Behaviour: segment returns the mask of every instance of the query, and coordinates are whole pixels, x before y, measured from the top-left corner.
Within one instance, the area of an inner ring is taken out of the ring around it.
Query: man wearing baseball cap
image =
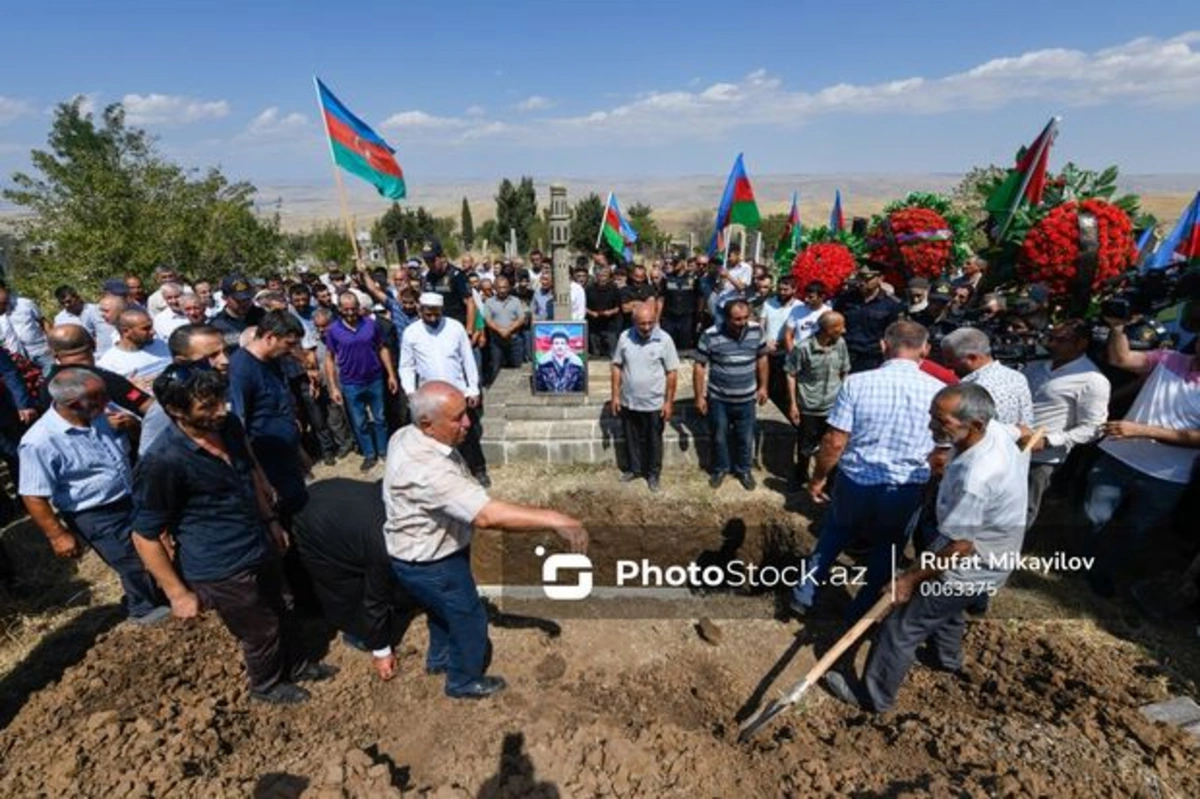
[[[859,268],[857,275],[856,288],[845,289],[835,300],[832,309],[841,313],[845,319],[846,331],[844,338],[850,353],[853,372],[861,372],[878,367],[883,363],[884,357],[881,344],[885,331],[891,323],[899,319],[902,308],[901,304],[882,290],[882,273],[876,266],[868,264]]]
[[[469,331],[474,330],[476,309],[473,295],[462,270],[450,263],[444,254],[440,240],[436,237],[428,237],[422,247],[421,256],[428,269],[421,281],[421,291],[436,293],[443,298],[443,313],[448,317],[457,321]]]
[[[240,335],[250,326],[258,324],[264,314],[264,310],[254,305],[255,290],[249,280],[240,274],[233,274],[224,278],[221,283],[221,290],[225,301],[224,308],[212,318],[210,324],[222,332],[228,345],[237,346]]]

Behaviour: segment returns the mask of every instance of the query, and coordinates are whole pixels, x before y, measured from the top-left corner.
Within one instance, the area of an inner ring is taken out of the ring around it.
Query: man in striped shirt
[[[746,490],[754,490],[756,483],[750,472],[753,453],[753,435],[756,419],[756,407],[767,401],[768,367],[765,339],[760,325],[750,321],[750,307],[744,299],[734,299],[724,306],[724,322],[703,331],[694,356],[693,382],[697,412],[708,418],[712,443],[710,487],[718,488],[731,470]]]

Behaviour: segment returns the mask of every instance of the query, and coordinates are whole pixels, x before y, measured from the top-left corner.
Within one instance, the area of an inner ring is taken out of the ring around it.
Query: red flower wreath
[[[1070,291],[1070,284],[1076,275],[1079,252],[1079,210],[1089,212],[1096,218],[1099,243],[1097,266],[1092,284],[1093,289],[1098,288],[1101,283],[1120,274],[1132,265],[1136,257],[1136,247],[1131,220],[1121,208],[1100,199],[1089,199],[1080,203],[1068,202],[1054,208],[1029,231],[1023,243],[1018,264],[1018,273],[1024,281],[1045,283],[1053,294],[1064,295]]]
[[[846,245],[836,242],[824,242],[808,245],[794,260],[791,273],[796,285],[797,296],[801,294],[809,283],[818,281],[824,284],[829,296],[837,293],[846,279],[854,273],[857,267],[856,261],[852,252]]]
[[[921,277],[934,281],[949,269],[953,258],[953,230],[951,224],[942,214],[924,207],[912,206],[891,211],[886,215],[890,223],[890,236],[881,225],[876,225],[868,232],[868,260],[881,265],[885,278],[899,289],[912,277]]]

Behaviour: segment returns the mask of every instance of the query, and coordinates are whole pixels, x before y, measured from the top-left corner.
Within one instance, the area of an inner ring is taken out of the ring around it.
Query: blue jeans
[[[738,402],[728,402],[713,398],[709,398],[708,417],[712,442],[712,456],[711,475],[723,475],[732,472],[737,475],[749,474],[753,457],[754,431],[756,416],[756,401]],[[732,440],[729,434],[732,427]]]
[[[378,378],[370,383],[362,385],[343,385],[342,390],[344,405],[359,448],[365,458],[386,456],[387,435],[383,404],[385,387],[383,378]],[[368,408],[370,413],[370,421],[367,415]]]
[[[426,659],[426,669],[446,669],[446,691],[460,690],[484,675],[490,648],[487,630],[487,616],[471,573],[469,547],[450,556],[434,562],[411,562],[392,559],[392,566],[399,582],[426,611],[429,630],[429,647]]]
[[[793,588],[793,600],[808,609],[813,606],[818,588],[828,577],[832,566],[845,547],[861,536],[870,543],[865,582],[859,589],[850,608],[851,617],[857,618],[869,609],[891,577],[892,545],[902,550],[905,545],[908,522],[922,501],[923,484],[891,485],[860,485],[839,472],[835,481],[830,508],[822,523],[816,548],[806,562],[806,578]]]
[[[166,602],[133,546],[132,538],[133,502],[126,499],[88,510],[61,514],[68,528],[86,542],[119,577],[124,591],[123,603],[129,615],[134,618],[144,616]]]
[[[1111,579],[1119,565],[1136,556],[1147,533],[1170,514],[1186,492],[1187,484],[1170,482],[1152,477],[1129,466],[1104,452],[1089,471],[1084,506],[1091,528],[1086,550],[1097,557],[1092,576]],[[1107,552],[1099,554],[1105,539],[1109,539]]]

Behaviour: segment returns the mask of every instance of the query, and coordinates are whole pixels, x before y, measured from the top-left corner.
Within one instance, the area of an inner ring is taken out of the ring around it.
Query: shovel
[[[741,727],[738,737],[738,742],[746,742],[772,720],[800,700],[803,696],[841,656],[855,642],[875,623],[887,615],[891,608],[892,599],[890,593],[884,594],[833,646],[828,652],[815,663],[802,680],[790,688],[786,694],[746,721]]]
[[[776,717],[800,700],[810,687],[819,680],[848,648],[852,645],[874,624],[882,619],[890,612],[892,604],[891,592],[887,592],[843,635],[825,655],[816,662],[803,679],[794,685],[780,698],[774,701],[763,710],[746,721],[739,730],[738,742],[746,742]],[[1045,429],[1041,427],[1034,430],[1021,448],[1022,453],[1027,453],[1044,437]]]

